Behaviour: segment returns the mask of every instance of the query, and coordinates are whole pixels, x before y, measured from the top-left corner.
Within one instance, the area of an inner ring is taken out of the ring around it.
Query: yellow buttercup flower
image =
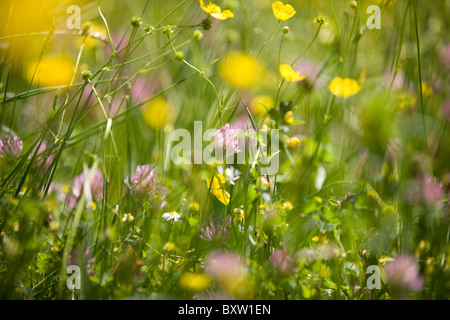
[[[283,78],[288,81],[296,82],[302,80],[306,78],[306,75],[300,75],[300,72],[298,71],[294,71],[290,65],[285,64],[281,64],[279,70],[280,68],[280,73]]]
[[[252,99],[249,106],[250,106],[250,110],[253,112],[255,117],[260,117],[266,114],[267,113],[266,108],[269,110],[274,106],[274,100],[271,96],[267,95],[260,95],[262,96],[257,96]]]
[[[219,67],[219,72],[222,78],[228,82],[233,87],[244,89],[250,89],[258,86],[264,78],[264,70],[257,60],[248,54],[241,52],[232,52],[222,61]]]
[[[428,82],[422,81],[422,93],[424,98],[426,98],[432,95],[433,91],[433,88]]]
[[[219,173],[217,173],[213,178],[212,182],[211,184],[211,179],[207,178],[207,187],[210,188],[210,192],[221,202],[226,205],[228,205],[230,201],[230,194],[226,191],[224,190],[225,180],[224,176]]]
[[[194,201],[195,202],[191,202],[188,207],[190,207],[188,208],[194,211],[197,211],[197,213],[200,209],[200,205],[199,203]]]
[[[330,83],[329,85],[329,89],[331,93],[337,96],[342,97],[346,99],[358,93],[361,89],[361,88],[356,80],[348,78],[335,77]]]
[[[220,20],[225,20],[229,18],[233,18],[235,16],[234,15],[230,10],[226,10],[222,11],[221,9],[218,5],[214,4],[213,4],[210,0],[208,5],[205,5],[204,1],[203,0],[199,0],[200,5],[203,10],[204,11],[209,15],[214,18]]]
[[[208,275],[202,273],[198,273],[184,272],[180,278],[179,282],[181,286],[185,289],[195,291],[201,291],[205,289],[209,286],[211,281]]]
[[[293,138],[288,138],[287,140],[287,144],[290,148],[295,149],[297,148],[297,145],[301,144],[301,143],[300,139],[296,137],[291,137]]]
[[[281,1],[276,1],[276,2],[272,4],[272,8],[274,15],[277,20],[285,21],[291,18],[295,15],[296,12],[292,6],[288,4],[284,5]]]
[[[65,56],[48,56],[41,59],[37,66],[37,62],[30,65],[27,70],[27,76],[29,83],[33,78],[33,84],[39,85],[45,87],[61,86],[65,85],[69,85],[73,76],[74,72],[75,65],[72,60]]]
[[[143,117],[145,122],[154,130],[159,130],[163,128],[167,125],[172,122],[172,109],[164,98],[160,97],[151,101],[143,107],[142,112]]]
[[[293,124],[295,120],[294,120],[293,116],[293,112],[291,111],[289,111],[285,114],[284,119],[285,123],[288,124]]]

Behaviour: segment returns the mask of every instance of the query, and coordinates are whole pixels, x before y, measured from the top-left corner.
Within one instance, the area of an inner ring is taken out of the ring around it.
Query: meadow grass
[[[450,287],[450,222],[448,196],[450,183],[448,122],[450,118],[449,79],[450,62],[449,5],[445,0],[426,4],[417,0],[301,1],[278,2],[265,0],[181,1],[53,1],[6,1],[0,4],[3,25],[0,29],[0,124],[0,299],[449,299]],[[213,129],[212,142],[199,137],[202,151],[210,144],[231,151],[233,161],[253,147],[258,157],[244,156],[244,163],[217,162],[194,164],[199,154],[194,148],[176,155],[182,163],[176,164],[172,151],[179,141],[171,137],[185,128],[195,140],[195,121],[201,121],[203,131]],[[79,288],[67,286],[69,265],[80,269]],[[369,28],[371,4],[380,9],[380,28]],[[80,7],[80,28],[68,28],[77,16],[66,10],[70,4]],[[277,171],[265,174],[265,164],[272,159],[279,159]],[[237,128],[254,132],[236,136]],[[277,143],[279,152],[268,151]]]

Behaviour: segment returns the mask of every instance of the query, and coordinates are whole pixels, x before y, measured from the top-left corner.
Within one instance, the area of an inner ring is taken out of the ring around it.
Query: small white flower
[[[240,178],[241,174],[241,172],[233,167],[232,167],[225,169],[225,177],[226,181],[228,181],[233,185],[235,184],[235,180],[236,181]]]
[[[225,169],[225,174],[223,168],[224,167],[219,166],[218,169],[219,173],[223,175],[224,176],[226,181],[233,185],[235,185],[235,181],[236,181],[240,178],[241,174],[241,172],[237,169],[236,169],[232,166],[228,168]]]
[[[122,222],[133,221],[134,221],[134,216],[130,213],[125,213],[122,219]]]
[[[166,220],[167,221],[174,220],[172,221],[176,222],[180,219],[182,215],[179,213],[175,211],[171,211],[173,212],[167,212],[162,215],[162,218]]]

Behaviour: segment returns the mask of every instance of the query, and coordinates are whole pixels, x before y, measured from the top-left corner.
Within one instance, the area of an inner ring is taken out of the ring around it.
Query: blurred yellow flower
[[[282,209],[289,211],[291,211],[293,208],[293,206],[291,202],[289,201],[285,201],[282,206]]]
[[[301,144],[301,143],[300,139],[296,137],[291,137],[293,138],[288,138],[287,140],[287,144],[290,148],[295,149],[297,148],[297,145]]]
[[[26,75],[29,82],[33,79],[33,84],[45,87],[61,86],[70,84],[72,78],[74,73],[75,65],[73,61],[67,57],[62,55],[58,56],[51,56],[43,57],[37,66],[37,62],[30,64],[27,69],[27,73]]]
[[[176,248],[174,243],[172,242],[169,242],[165,243],[165,244],[163,248],[163,250],[168,251],[175,251]]]
[[[371,197],[372,198],[376,198],[377,196],[377,194],[375,190],[371,189],[372,190],[367,191],[367,196]]]
[[[243,52],[231,52],[219,66],[219,72],[222,78],[234,87],[244,89],[250,89],[258,86],[264,78],[264,68],[251,56]]]
[[[194,201],[195,202],[191,202],[188,207],[190,207],[188,208],[194,211],[199,211],[200,207],[200,204],[199,203]]]
[[[424,98],[426,98],[432,95],[433,91],[433,87],[427,82],[423,81],[422,84],[422,93]]]
[[[361,88],[355,79],[336,77],[330,82],[329,87],[329,91],[330,89],[331,93],[337,96],[342,97],[346,99],[358,93],[361,89]]]
[[[417,99],[416,95],[405,93],[406,94],[401,94],[398,96],[399,102],[399,109],[401,109],[401,110],[410,108],[416,104]]]
[[[212,182],[211,184],[211,179],[207,178],[207,187],[210,188],[210,192],[221,202],[226,205],[228,205],[230,201],[230,194],[226,191],[223,188],[225,184],[225,180],[224,176],[219,173],[217,173],[213,178]]]
[[[199,0],[200,5],[203,10],[204,11],[209,15],[214,18],[220,20],[225,20],[229,18],[233,18],[235,16],[234,15],[230,10],[226,10],[222,11],[220,7],[218,5],[214,4],[213,4],[210,0],[208,5],[206,7],[203,0]]]
[[[323,278],[329,278],[331,275],[331,269],[325,265],[322,265],[321,270],[320,268],[319,275]]]
[[[281,1],[276,1],[276,2],[272,4],[272,8],[274,15],[277,20],[285,21],[291,18],[295,15],[296,12],[292,6],[288,4],[284,5]]]
[[[285,123],[288,124],[292,124],[294,122],[293,113],[292,111],[289,111],[285,114],[284,119]]]
[[[186,272],[184,273],[183,273],[179,280],[180,285],[185,289],[195,291],[201,291],[205,289],[209,286],[211,281],[208,275],[201,273],[196,273]]]
[[[294,71],[290,65],[285,64],[281,64],[279,70],[280,68],[280,73],[283,78],[288,81],[296,82],[302,80],[306,78],[306,74],[301,76],[299,71]]]
[[[267,113],[266,108],[269,110],[274,106],[274,100],[271,96],[267,95],[261,95],[253,98],[250,103],[250,109],[253,113],[255,117],[260,117],[266,114]]]
[[[153,100],[152,100],[143,107],[142,112],[143,117],[145,121],[149,127],[155,130],[159,130],[163,128],[172,122],[172,109],[164,98],[159,97]]]
[[[50,222],[49,227],[52,232],[58,232],[60,229],[60,223],[57,221],[54,220]]]

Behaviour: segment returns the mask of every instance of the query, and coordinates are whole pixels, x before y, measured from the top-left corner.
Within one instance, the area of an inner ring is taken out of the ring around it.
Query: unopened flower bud
[[[193,33],[193,35],[194,39],[198,41],[202,40],[204,35],[202,31],[200,30],[195,30]]]
[[[93,27],[93,23],[90,21],[88,21],[83,24],[82,33],[84,35],[86,35],[91,28]]]
[[[173,33],[174,31],[172,27],[170,26],[164,26],[162,30],[162,33],[168,35],[174,34]]]
[[[133,16],[131,20],[131,25],[134,27],[140,27],[140,26],[142,22],[142,21],[141,17],[135,16]]]
[[[182,61],[185,59],[184,53],[182,51],[178,51],[177,53],[176,51],[175,57],[177,60]]]
[[[81,76],[84,81],[87,81],[91,79],[92,78],[92,74],[89,70],[85,70],[81,72]]]
[[[147,25],[144,27],[144,31],[147,33],[150,33],[154,31],[155,29],[155,27],[151,25]]]
[[[212,24],[209,18],[205,18],[207,19],[202,20],[201,25],[204,30],[210,30],[212,26]]]

